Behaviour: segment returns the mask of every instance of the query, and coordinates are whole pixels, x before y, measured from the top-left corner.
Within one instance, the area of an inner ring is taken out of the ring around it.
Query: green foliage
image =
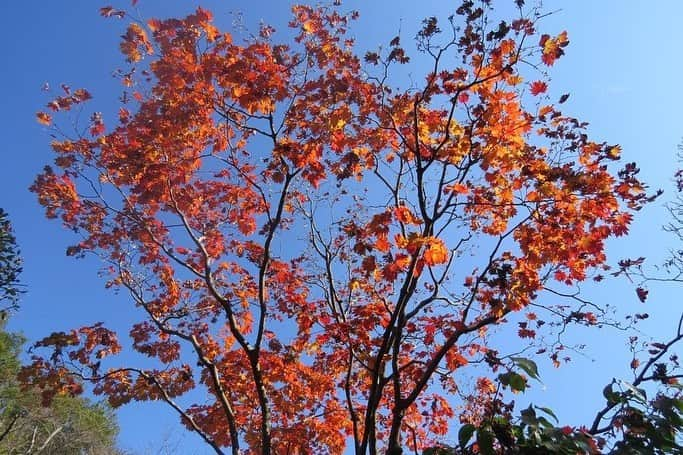
[[[423,450],[423,455],[518,454],[532,455],[553,454],[611,454],[615,455],[646,454],[683,454],[682,436],[683,432],[683,400],[680,395],[683,388],[666,371],[663,363],[648,362],[633,384],[625,381],[614,380],[604,388],[605,407],[597,413],[596,419],[591,428],[585,427],[560,426],[558,419],[551,409],[532,405],[522,410],[514,419],[508,410],[486,418],[479,425],[465,424],[459,429],[457,447],[444,445]],[[500,382],[514,391],[523,392],[526,387],[526,379],[513,370],[499,375]],[[536,365],[518,357],[513,363],[532,377],[539,379]],[[653,399],[648,399],[648,392],[641,384],[654,381],[661,383]],[[680,330],[678,336],[664,346],[671,346],[682,337]]]
[[[535,362],[529,359],[521,357],[512,357],[511,359],[515,365],[521,369],[533,379],[540,380],[540,377],[538,372],[538,368]]]
[[[20,367],[19,352],[24,341],[22,337],[0,329],[0,453],[9,455],[32,453],[68,455],[86,454],[116,454],[120,453],[115,447],[115,440],[118,429],[111,409],[101,404],[94,404],[85,399],[66,396],[55,397],[50,407],[42,407],[40,391],[32,389],[23,390],[15,379]]]
[[[21,270],[21,260],[14,236],[6,213],[0,208],[0,313],[3,317],[0,321],[0,454],[6,455],[35,453],[61,455],[105,455],[121,453],[114,447],[118,429],[112,410],[104,405],[91,403],[88,399],[65,396],[57,396],[48,407],[42,406],[41,392],[37,389],[20,387],[17,377],[21,364],[19,357],[24,338],[4,330],[9,310],[16,309],[21,291],[19,277]]]
[[[18,277],[22,270],[21,264],[21,260],[15,238],[6,212],[0,208],[0,310],[2,310],[2,319],[6,318],[6,310],[16,308],[18,297],[22,291],[19,284]]]
[[[613,446],[611,453],[618,454],[649,453],[658,454],[683,453],[683,446],[680,441],[683,433],[683,401],[681,397],[681,386],[677,384],[670,384],[660,389],[652,400],[647,400],[647,391],[624,381],[615,381],[606,387],[603,393],[608,403],[615,411],[611,419],[612,425],[606,427],[606,435],[619,436]],[[620,390],[613,389],[615,384],[619,385]]]

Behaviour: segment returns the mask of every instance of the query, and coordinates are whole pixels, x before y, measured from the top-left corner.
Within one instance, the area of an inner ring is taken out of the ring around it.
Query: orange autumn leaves
[[[434,237],[421,237],[414,235],[409,235],[407,239],[399,234],[396,238],[396,245],[405,248],[411,255],[421,248],[423,252],[423,259],[426,265],[433,266],[446,263],[449,257],[448,249],[442,239]],[[404,224],[417,226],[423,222],[413,214],[412,211],[405,206],[399,206],[394,209],[394,215],[397,221]]]
[[[448,394],[431,395],[432,387],[460,394],[468,404],[483,404],[476,394],[466,397],[459,373],[473,365],[490,365],[492,378],[500,366],[485,331],[534,302],[552,278],[573,285],[605,264],[604,244],[607,238],[627,232],[631,210],[648,201],[634,165],[616,173],[606,163],[619,159],[619,148],[589,141],[583,122],[564,115],[556,106],[526,106],[548,90],[547,80],[527,80],[520,61],[554,63],[568,44],[566,35],[542,36],[537,46],[523,46],[536,31],[534,21],[521,17],[486,34],[476,27],[485,11],[466,1],[458,10],[463,30],[434,67],[410,89],[396,89],[374,73],[411,60],[396,38],[385,52],[367,53],[365,67],[347,30],[356,14],[342,15],[336,8],[294,7],[292,41],[277,44],[273,27],[263,25],[259,33],[241,41],[215,27],[210,12],[200,9],[184,18],[137,22],[125,29],[120,50],[132,68],[121,73],[123,92],[118,118],[106,126],[98,112],[90,116],[90,135],[58,138],[51,144],[56,158],[32,186],[47,213],[82,235],[69,255],[93,252],[107,260],[108,286],[126,291],[141,317],[130,329],[133,350],[151,359],[155,368],[116,367],[118,347],[101,327],[46,338],[39,347],[72,356],[114,406],[138,399],[167,401],[191,390],[205,394],[179,413],[182,422],[218,448],[243,444],[253,453],[306,452],[341,453],[350,439],[362,454],[373,444],[397,444],[402,437],[416,451],[436,441],[456,415]],[[63,356],[36,357],[27,377],[42,381],[56,393],[75,387]],[[52,118],[91,98],[86,91],[66,89],[36,119],[58,132]],[[431,17],[418,35],[418,47],[433,50],[440,23]],[[538,316],[518,333],[527,342],[545,322]],[[481,394],[496,394],[494,378],[479,384]],[[105,8],[103,16],[125,18],[127,13]]]
[[[47,108],[54,113],[62,111],[69,111],[74,107],[91,99],[92,95],[86,90],[82,88],[72,90],[67,84],[62,84],[61,87],[63,94],[54,98],[47,103]],[[52,123],[52,115],[42,111],[36,112],[36,118],[39,123],[49,127]]]
[[[425,248],[424,258],[426,265],[432,266],[447,263],[449,256],[448,250],[442,239],[432,237],[425,240],[426,250]]]
[[[449,256],[447,247],[442,239],[430,236],[428,237],[422,237],[416,234],[411,234],[406,237],[397,234],[396,241],[396,246],[403,248],[409,253],[414,255],[422,251],[422,259],[426,265],[433,266],[446,263]]]
[[[48,126],[52,123],[52,117],[48,114],[44,112],[38,112],[36,115],[37,121],[41,124]]]
[[[152,44],[148,39],[146,31],[137,23],[133,23],[128,27],[120,45],[121,51],[127,58],[129,62],[134,63],[138,62],[142,59],[144,55],[151,55],[154,51]]]
[[[541,58],[544,63],[549,66],[553,65],[557,59],[564,55],[564,48],[568,46],[569,42],[567,32],[565,30],[556,37],[551,37],[545,34],[541,36],[539,44],[542,48],[542,54]]]
[[[388,281],[394,281],[400,274],[408,269],[412,261],[415,260],[416,272],[420,273],[424,265],[435,266],[447,263],[449,258],[449,251],[443,239],[432,236],[423,236],[416,231],[405,234],[401,232],[395,233],[393,224],[397,222],[404,226],[419,226],[425,222],[418,217],[408,207],[401,205],[391,210],[387,210],[373,216],[366,226],[359,225],[352,221],[347,224],[344,229],[348,236],[355,241],[354,252],[364,255],[376,251],[380,253],[390,253],[394,260],[386,262],[381,275]],[[367,274],[376,271],[377,263],[375,256],[368,255],[363,262],[363,268]]]

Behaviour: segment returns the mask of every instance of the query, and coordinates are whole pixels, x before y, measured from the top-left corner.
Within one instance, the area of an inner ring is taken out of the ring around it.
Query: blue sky
[[[23,280],[30,290],[10,326],[34,340],[51,332],[101,320],[123,326],[132,316],[126,298],[104,290],[97,273],[99,264],[94,260],[75,261],[64,254],[73,237],[54,222],[48,222],[28,188],[36,174],[51,160],[47,133],[35,121],[35,114],[48,100],[41,88],[45,82],[87,88],[95,97],[93,107],[112,110],[119,88],[110,73],[122,64],[117,50],[121,24],[99,17],[98,8],[107,4],[89,0],[0,2],[2,69],[0,76],[4,108],[0,112],[4,159],[0,171],[0,205],[10,214],[25,261]],[[665,256],[668,249],[677,247],[675,240],[660,228],[668,219],[662,202],[673,198],[672,175],[677,166],[676,147],[683,136],[680,111],[683,101],[680,80],[683,70],[681,21],[683,17],[683,2],[676,0],[645,2],[638,0],[573,1],[545,0],[544,10],[557,12],[544,20],[540,28],[550,33],[568,30],[571,43],[566,55],[552,69],[550,89],[553,99],[568,91],[572,95],[562,110],[589,122],[593,139],[622,144],[625,160],[638,162],[642,177],[654,188],[664,188],[665,196],[638,214],[630,236],[610,243],[610,258],[646,256],[654,263]],[[541,364],[545,386],[534,394],[535,403],[552,406],[564,422],[581,423],[597,409],[602,387],[614,376],[628,377],[624,335],[609,330],[576,333],[576,339],[591,345],[584,356],[560,371]],[[438,0],[419,2],[403,1],[345,1],[344,5],[362,12],[354,31],[362,48],[386,42],[401,29],[405,45],[422,18],[433,15],[446,17],[457,2]],[[155,453],[155,443],[169,434],[171,442],[178,442],[180,453],[204,453],[193,437],[180,431],[175,416],[158,404],[125,408],[119,412],[122,447]],[[648,304],[639,304],[632,287],[624,281],[586,289],[587,296],[595,301],[610,302],[628,312],[647,311],[653,316],[641,330],[662,337],[672,331],[680,311],[679,290],[672,286],[652,287]],[[289,1],[201,1],[203,6],[214,11],[218,25],[229,27],[235,11],[243,11],[245,24],[253,29],[261,19],[279,26],[288,20]],[[140,0],[138,6],[142,17],[167,16],[192,11],[196,2],[184,1]],[[494,4],[511,4],[513,0],[494,0]],[[114,6],[129,6],[126,1]]]

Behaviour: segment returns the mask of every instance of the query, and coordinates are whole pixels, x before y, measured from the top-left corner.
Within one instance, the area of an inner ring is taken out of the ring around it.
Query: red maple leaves
[[[564,55],[564,49],[569,43],[566,30],[555,37],[551,37],[545,34],[541,36],[539,44],[542,49],[542,62],[551,67],[557,59]]]
[[[546,92],[548,87],[546,83],[542,81],[535,81],[531,83],[530,88],[530,93],[535,96]]]
[[[158,368],[117,367],[109,357],[121,350],[113,335],[100,325],[46,338],[39,346],[57,353],[47,359],[36,357],[25,375],[55,393],[78,387],[63,353],[79,365],[76,373],[117,406],[132,400],[164,400],[213,448],[248,446],[253,453],[276,453],[282,449],[341,454],[350,439],[359,454],[384,444],[390,452],[404,441],[416,451],[447,432],[455,411],[444,394],[431,395],[435,383],[446,392],[460,391],[459,372],[474,364],[487,364],[494,373],[501,365],[485,331],[532,304],[553,278],[571,286],[605,264],[604,241],[625,232],[632,218],[628,210],[648,201],[636,169],[628,166],[615,177],[602,160],[618,160],[618,149],[590,141],[583,124],[548,105],[534,113],[526,107],[520,60],[538,58],[538,50],[519,45],[535,28],[524,18],[486,34],[474,25],[487,12],[466,1],[458,10],[464,33],[443,48],[463,64],[451,69],[433,46],[440,31],[437,18],[428,19],[417,43],[433,55],[435,70],[425,75],[420,89],[397,90],[387,81],[393,64],[410,61],[397,39],[387,52],[368,52],[365,69],[346,32],[355,15],[342,15],[333,8],[294,7],[291,25],[296,36],[292,43],[274,44],[272,27],[240,44],[214,26],[210,12],[200,9],[187,17],[130,24],[120,46],[126,60],[141,69],[125,73],[124,90],[136,84],[134,107],[124,95],[117,122],[105,127],[101,114],[91,114],[90,137],[62,138],[54,142],[55,168],[47,167],[32,187],[49,216],[84,235],[70,253],[96,252],[110,264],[108,285],[124,290],[146,317],[131,328],[132,348],[162,365]],[[541,61],[552,66],[569,42],[565,34],[540,37]],[[481,411],[498,391],[490,378],[482,377],[464,407]],[[91,98],[86,91],[67,92],[47,105],[57,113]],[[532,339],[545,323],[535,314],[519,326],[519,337]],[[182,409],[173,399],[193,389],[207,392],[198,402]],[[533,81],[528,88],[533,96],[547,91],[546,81]],[[593,325],[596,316],[585,312],[580,321]],[[38,113],[40,123],[52,125],[49,114]],[[104,16],[126,16],[104,7]]]

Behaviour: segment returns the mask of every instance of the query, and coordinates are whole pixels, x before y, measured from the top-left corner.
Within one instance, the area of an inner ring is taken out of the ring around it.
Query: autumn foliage
[[[618,168],[619,147],[590,140],[583,122],[566,115],[547,98],[546,69],[562,56],[569,41],[566,32],[553,36],[538,33],[540,13],[518,1],[518,17],[490,26],[488,2],[463,1],[450,19],[427,18],[416,38],[419,58],[430,62],[411,87],[401,89],[391,75],[411,58],[397,36],[385,48],[359,56],[347,32],[357,13],[343,14],[340,7],[294,6],[289,41],[278,43],[276,30],[266,25],[246,40],[218,29],[208,11],[200,9],[184,18],[130,23],[119,46],[131,68],[119,71],[123,89],[117,119],[93,113],[87,131],[75,137],[58,136],[52,144],[56,162],[39,176],[32,188],[48,214],[82,236],[66,253],[77,256],[95,252],[107,265],[108,287],[126,290],[145,317],[129,329],[133,349],[151,359],[132,365],[116,363],[124,342],[102,324],[51,335],[38,344],[48,353],[23,372],[25,378],[45,385],[48,394],[75,392],[84,379],[116,406],[135,400],[162,400],[179,413],[182,422],[220,453],[342,453],[347,447],[360,454],[429,448],[460,423],[476,422],[501,409],[501,388],[523,389],[532,364],[508,358],[507,346],[492,346],[488,333],[498,326],[513,324],[524,344],[555,321],[595,325],[596,315],[572,299],[549,309],[542,296],[598,275],[606,265],[605,240],[626,233],[634,211],[649,199],[632,163]],[[44,124],[92,98],[87,91],[67,88],[36,117]],[[206,395],[194,405],[181,406],[175,398],[199,389]],[[108,7],[101,15],[127,20],[127,13]],[[561,346],[548,346],[547,354],[558,364]],[[520,365],[527,375],[511,374]]]

